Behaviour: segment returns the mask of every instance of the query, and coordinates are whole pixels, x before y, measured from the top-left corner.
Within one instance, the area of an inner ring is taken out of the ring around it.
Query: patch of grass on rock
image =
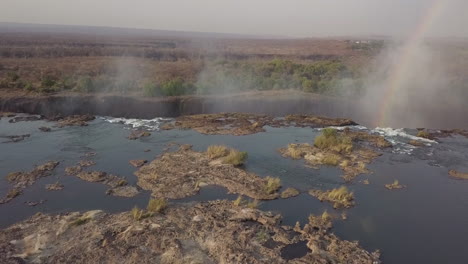
[[[207,152],[208,156],[210,159],[214,159],[224,157],[228,155],[230,151],[229,150],[226,146],[220,145],[212,145],[207,148]]]
[[[233,149],[231,149],[228,155],[223,159],[223,163],[227,164],[231,164],[235,166],[239,166],[243,164],[247,158],[248,156],[247,152],[243,152]]]

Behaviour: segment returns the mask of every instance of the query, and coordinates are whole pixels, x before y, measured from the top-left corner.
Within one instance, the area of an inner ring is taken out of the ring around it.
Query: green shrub
[[[149,97],[153,97],[162,95],[161,88],[160,86],[155,83],[146,83],[143,88],[144,95]]]
[[[338,134],[336,129],[330,128],[324,128],[321,135],[317,136],[314,140],[314,146],[320,149],[324,150],[326,149],[335,151],[340,153],[344,152],[348,153],[352,151],[353,146],[352,139],[348,137],[344,136]]]
[[[14,72],[8,72],[7,75],[7,79],[12,82],[16,82],[20,77],[18,73],[13,71]]]
[[[53,77],[49,76],[45,76],[41,81],[41,87],[46,88],[51,88],[56,84],[56,80]]]
[[[77,87],[76,85],[76,90],[80,92],[84,92],[86,93],[93,92],[95,88],[93,82],[90,77],[82,77],[78,82]]]
[[[167,96],[178,96],[186,94],[190,94],[194,92],[195,88],[192,84],[186,83],[181,79],[179,77],[178,79],[174,79],[164,83],[161,86],[161,91],[162,95]]]
[[[34,87],[32,84],[32,83],[29,82],[25,84],[24,89],[27,91],[34,91],[35,88]]]

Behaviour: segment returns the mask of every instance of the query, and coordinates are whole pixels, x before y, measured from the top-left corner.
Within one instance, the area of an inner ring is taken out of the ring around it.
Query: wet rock
[[[42,117],[40,116],[31,116],[27,115],[29,116],[17,116],[9,120],[9,123],[14,123],[30,121],[37,121],[42,119]]]
[[[63,118],[54,118],[57,119],[57,126],[61,128],[63,127],[70,126],[87,126],[89,121],[91,121],[95,119],[96,118],[92,115],[73,115]]]
[[[222,164],[222,158],[213,160],[209,158],[208,153],[192,151],[189,146],[181,146],[178,151],[165,153],[155,160],[139,169],[135,174],[138,178],[137,184],[145,190],[151,190],[154,197],[176,199],[187,197],[196,194],[200,189],[200,183],[223,186],[233,193],[243,194],[252,198],[261,200],[274,199],[278,197],[278,193],[274,189],[272,193],[267,189],[268,179],[262,178],[255,174],[247,172],[244,170],[231,164]]]
[[[236,135],[236,136],[253,134],[265,131],[263,127],[265,126],[282,127],[286,126],[309,127],[343,126],[350,125],[355,125],[356,123],[349,119],[331,118],[309,115],[291,115],[287,116],[283,119],[276,119],[267,115],[263,115],[243,113],[220,113],[216,114],[203,114],[179,117],[173,122],[166,123],[160,127],[164,130],[177,129],[192,129],[202,134],[219,135]]]
[[[39,127],[38,129],[43,132],[50,132],[51,130],[51,128],[50,127],[46,127],[42,126],[43,127]]]
[[[371,172],[365,166],[381,155],[381,154],[371,149],[363,147],[355,148],[350,152],[339,152],[328,149],[320,149],[307,143],[302,144],[289,144],[287,148],[282,148],[278,150],[283,156],[295,159],[304,159],[309,167],[316,169],[324,165],[339,167],[345,174],[341,176],[346,182],[350,182],[356,177],[361,174],[366,174]]]
[[[95,152],[89,152],[85,153],[83,157],[86,157],[87,158],[95,156],[97,153]]]
[[[290,187],[288,188],[281,193],[280,197],[284,199],[297,196],[301,193],[296,189]]]
[[[22,189],[18,188],[12,188],[14,189],[10,189],[4,198],[0,199],[0,204],[8,203],[10,201],[16,197],[22,194]]]
[[[96,162],[89,160],[82,160],[78,162],[78,166],[81,167],[88,167],[92,166],[96,164]]]
[[[359,141],[367,143],[375,147],[380,148],[387,148],[392,147],[392,144],[382,136],[380,135],[369,134],[369,133],[361,131],[353,131],[346,127],[343,131],[342,135],[348,137],[355,142]]]
[[[151,136],[151,133],[147,131],[139,130],[135,130],[130,133],[130,134],[127,138],[131,140],[135,140],[140,138],[143,137],[147,137]]]
[[[152,150],[150,149],[145,149],[144,152],[150,152]]]
[[[147,160],[130,160],[129,162],[132,166],[136,167],[140,167],[147,163]]]
[[[50,176],[53,170],[58,166],[59,162],[55,161],[51,161],[35,167],[32,171],[28,172],[14,172],[7,174],[6,178],[10,184],[14,185],[14,188],[10,190],[4,198],[0,200],[0,204],[8,202],[22,193],[22,190],[31,185],[35,183],[39,178]]]
[[[342,187],[336,189],[328,190],[323,191],[323,190],[314,189],[309,191],[310,195],[315,197],[321,201],[325,201],[331,203],[335,209],[344,208],[349,208],[355,205],[354,197],[353,193],[348,191],[346,187],[342,186]]]
[[[114,196],[123,197],[133,197],[139,194],[139,189],[134,186],[124,185],[126,186],[121,186],[110,189],[106,192],[106,194]]]
[[[83,180],[91,182],[101,182],[106,180],[110,176],[105,172],[96,171],[88,172],[83,171],[79,173],[76,176]]]
[[[331,118],[318,116],[308,115],[289,115],[285,117],[285,120],[289,122],[289,124],[293,124],[300,127],[319,127],[340,126],[350,126],[358,124],[349,119],[341,118]]]
[[[89,172],[83,171],[75,175],[81,179],[90,182],[101,183],[107,185],[111,187],[111,189],[107,191],[107,194],[117,196],[132,197],[138,194],[140,192],[133,186],[127,186],[128,182],[124,179],[125,178],[99,171],[95,171]]]
[[[407,143],[409,144],[417,147],[422,147],[426,145],[422,142],[417,140],[411,140]]]
[[[48,184],[44,187],[48,190],[51,191],[55,191],[62,190],[64,187],[64,185],[63,185],[58,182],[57,182],[53,184]]]
[[[36,182],[40,178],[50,176],[52,171],[60,164],[56,161],[50,161],[35,167],[32,171],[28,172],[15,172],[8,174],[6,178],[9,182],[13,184],[17,187],[25,187],[31,185]]]
[[[0,138],[5,138],[8,140],[1,143],[14,143],[22,141],[27,138],[30,137],[30,134],[25,134],[23,135],[18,135],[4,136],[0,136]]]
[[[26,205],[32,207],[34,207],[38,205],[42,204],[46,202],[46,200],[41,200],[37,201],[29,201],[25,202]]]
[[[468,173],[456,171],[457,170],[449,170],[449,172],[448,172],[451,177],[458,179],[468,180]]]
[[[82,171],[82,167],[80,166],[73,166],[65,168],[65,173],[68,175],[73,176],[71,175],[76,175]]]
[[[131,213],[106,214],[100,211],[83,213],[73,213],[58,215],[37,214],[27,220],[0,231],[0,262],[7,263],[15,257],[21,260],[36,263],[45,261],[49,263],[223,263],[353,263],[357,264],[380,263],[378,252],[370,253],[364,250],[356,243],[339,239],[318,221],[306,224],[304,229],[296,228],[297,232],[292,231],[292,227],[280,226],[280,217],[271,213],[235,207],[228,200],[194,204],[169,206],[164,213],[151,215],[142,220],[136,220]],[[288,262],[281,255],[282,248],[304,241],[312,251]],[[266,236],[277,246],[271,247],[260,238]],[[194,221],[198,216],[202,216],[200,221]]]
[[[398,189],[402,189],[407,187],[405,185],[401,185],[398,180],[395,180],[393,183],[389,184],[385,184],[385,188],[390,189],[388,190]]]

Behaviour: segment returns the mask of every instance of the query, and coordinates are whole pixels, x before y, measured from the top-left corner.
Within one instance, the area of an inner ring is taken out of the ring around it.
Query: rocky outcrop
[[[221,113],[217,114],[203,114],[178,117],[174,122],[167,123],[160,127],[164,130],[179,129],[192,129],[202,134],[217,135],[226,135],[226,134],[239,136],[253,134],[265,131],[264,126],[281,127],[291,126],[302,127],[314,127],[341,126],[356,125],[356,123],[350,119],[336,118],[332,118],[310,115],[289,115],[282,119],[278,119],[271,116],[265,115],[241,113]]]
[[[21,194],[23,189],[33,184],[39,179],[45,177],[50,176],[52,172],[60,163],[56,161],[50,161],[35,167],[32,171],[26,172],[14,172],[7,174],[6,178],[9,183],[13,185],[13,188],[9,190],[5,197],[0,200],[0,204],[6,203]]]
[[[97,171],[86,172],[88,171],[82,171],[78,173],[77,172],[76,176],[81,179],[85,181],[104,184],[109,186],[112,188],[106,191],[107,194],[115,196],[130,197],[136,196],[139,192],[137,188],[133,186],[128,186],[128,182],[122,177],[111,174],[105,172]],[[74,173],[76,171],[70,171]]]
[[[267,212],[234,206],[228,200],[185,205],[171,205],[162,213],[152,214],[141,220],[137,220],[131,212],[108,214],[99,211],[79,212],[57,215],[45,215],[39,213],[27,220],[0,231],[0,263],[7,263],[183,263],[224,263],[228,264],[247,263],[255,264],[264,263],[352,263],[357,264],[380,263],[378,252],[370,253],[363,249],[355,242],[344,241],[329,232],[329,227],[326,221],[313,218],[304,228],[283,226],[280,223],[280,216]],[[307,243],[308,250],[304,256],[289,260],[284,259],[281,254],[282,248],[302,241]]]
[[[151,190],[154,197],[176,199],[187,197],[195,194],[199,191],[201,186],[208,185],[218,185],[227,188],[230,192],[245,195],[257,199],[265,200],[278,198],[278,194],[275,189],[271,192],[267,190],[268,179],[257,176],[231,164],[222,164],[222,158],[216,159],[211,159],[207,153],[193,151],[189,145],[182,145],[178,151],[166,153],[148,164],[140,168],[135,174],[138,178],[137,184],[145,190]]]

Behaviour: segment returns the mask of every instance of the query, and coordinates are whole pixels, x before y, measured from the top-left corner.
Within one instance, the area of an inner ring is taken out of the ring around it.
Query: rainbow
[[[395,94],[403,87],[403,84],[407,77],[407,74],[411,72],[410,66],[414,57],[413,54],[417,50],[420,43],[434,22],[442,12],[446,5],[447,0],[434,0],[427,9],[423,18],[414,31],[406,41],[397,59],[397,62],[390,71],[384,94],[382,98],[382,102],[376,118],[376,125],[381,127],[387,125],[389,115]]]

